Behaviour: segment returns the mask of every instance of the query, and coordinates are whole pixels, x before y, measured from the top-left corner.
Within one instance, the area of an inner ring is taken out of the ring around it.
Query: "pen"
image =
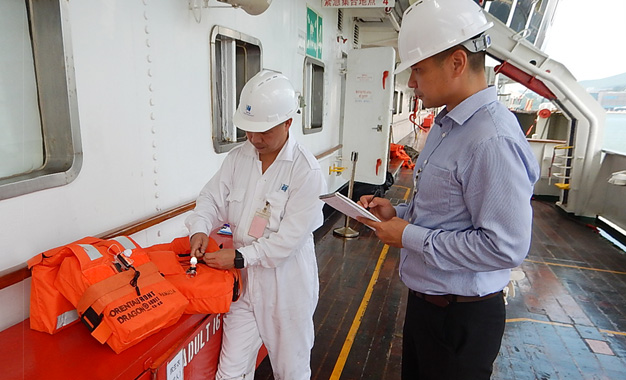
[[[373,195],[372,200],[378,196],[379,196],[380,191],[379,187],[378,189],[376,189]],[[370,211],[369,203],[367,208],[366,206],[366,210]]]

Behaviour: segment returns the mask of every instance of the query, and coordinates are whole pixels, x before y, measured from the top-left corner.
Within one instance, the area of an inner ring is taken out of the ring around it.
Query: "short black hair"
[[[433,57],[437,62],[441,63],[455,51],[461,49],[465,51],[468,57],[468,61],[470,70],[477,72],[485,70],[485,59],[486,53],[485,51],[481,51],[474,53],[469,51],[468,49],[461,45],[457,45],[440,52],[433,56]]]

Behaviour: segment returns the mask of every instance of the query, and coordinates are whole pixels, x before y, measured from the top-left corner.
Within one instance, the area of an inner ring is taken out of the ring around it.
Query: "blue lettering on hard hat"
[[[251,105],[246,105],[246,108],[245,113],[247,114],[251,114]]]

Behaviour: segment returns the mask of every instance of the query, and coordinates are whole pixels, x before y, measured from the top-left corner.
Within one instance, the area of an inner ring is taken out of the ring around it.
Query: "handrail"
[[[344,146],[341,144],[339,144],[334,147],[315,156],[317,160],[321,160],[321,159],[326,157],[339,150]]]
[[[122,235],[130,235],[148,228],[191,210],[195,207],[195,200],[177,207],[170,209],[148,218],[125,226],[96,235],[96,237],[103,239],[108,239]],[[0,290],[23,281],[31,276],[31,272],[28,268],[26,263],[25,263],[0,272]]]
[[[0,272],[0,290],[10,286],[18,283],[26,279],[32,275],[26,264],[25,263],[20,265],[10,268],[4,271]]]
[[[176,207],[175,207],[143,220],[115,229],[103,233],[95,236],[102,239],[108,239],[122,235],[130,235],[158,224],[162,222],[191,210],[195,207],[195,200]],[[31,272],[28,268],[26,263],[25,263],[0,272],[0,290],[23,281],[31,276]],[[342,148],[341,144],[315,156],[318,160],[329,155]]]
[[[109,239],[117,236],[126,235],[130,235],[148,228],[191,210],[195,207],[195,201],[193,201],[165,211],[147,219],[118,228],[104,233],[96,237],[103,239]]]

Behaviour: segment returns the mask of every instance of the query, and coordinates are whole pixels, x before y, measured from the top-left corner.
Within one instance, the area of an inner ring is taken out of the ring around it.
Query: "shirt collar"
[[[495,86],[490,86],[472,95],[464,100],[451,111],[446,108],[435,117],[435,124],[442,125],[441,123],[446,116],[459,125],[463,124],[481,108],[486,105],[491,103],[497,101],[497,92]]]

